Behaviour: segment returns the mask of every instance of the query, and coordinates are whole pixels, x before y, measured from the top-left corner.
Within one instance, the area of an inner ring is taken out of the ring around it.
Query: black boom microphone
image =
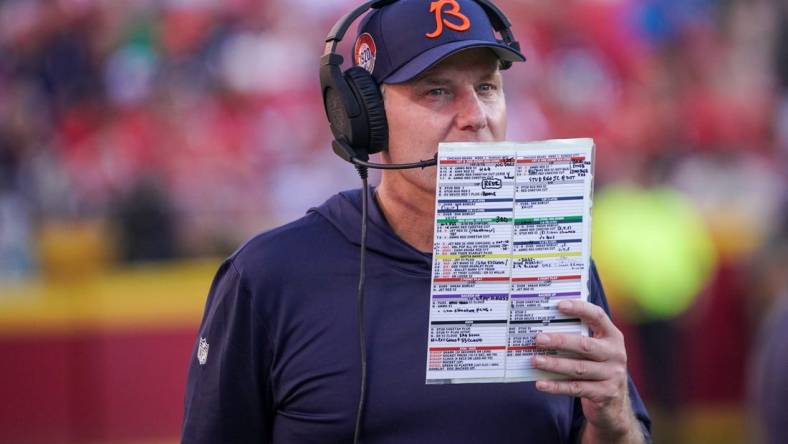
[[[423,168],[437,165],[437,152],[432,159],[419,161],[411,163],[385,164],[370,162],[366,159],[359,158],[356,152],[343,139],[332,141],[333,151],[342,159],[355,165],[360,167],[384,170],[395,170],[408,169]]]

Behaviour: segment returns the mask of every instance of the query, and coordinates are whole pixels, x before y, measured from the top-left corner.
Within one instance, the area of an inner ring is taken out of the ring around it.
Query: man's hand
[[[563,314],[584,320],[593,332],[593,338],[575,334],[543,333],[536,336],[536,345],[574,353],[576,358],[548,356],[535,356],[533,363],[536,368],[566,375],[570,379],[557,381],[545,380],[537,381],[536,388],[547,393],[575,396],[580,398],[587,422],[583,435],[583,443],[601,442],[612,443],[642,443],[644,440],[639,423],[633,413],[628,393],[627,360],[623,334],[615,326],[602,308],[589,302],[577,301],[561,301],[557,306]]]

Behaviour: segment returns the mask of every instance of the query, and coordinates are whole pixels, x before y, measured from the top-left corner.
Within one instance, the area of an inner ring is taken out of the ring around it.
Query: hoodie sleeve
[[[182,433],[182,443],[256,442],[261,443],[270,442],[272,410],[269,370],[271,359],[271,351],[264,325],[241,275],[230,259],[221,266],[212,285],[189,365]]]
[[[651,432],[651,421],[644,404],[633,382],[632,378],[628,374],[628,389],[633,411],[639,422],[645,438],[645,442],[652,443]],[[610,309],[594,262],[592,260],[591,267],[591,273],[589,281],[589,302],[593,303],[603,308],[608,315],[612,318]],[[582,411],[582,406],[579,398],[575,398],[573,411],[574,413],[570,442],[577,443],[581,443],[582,430],[585,423],[585,418]]]

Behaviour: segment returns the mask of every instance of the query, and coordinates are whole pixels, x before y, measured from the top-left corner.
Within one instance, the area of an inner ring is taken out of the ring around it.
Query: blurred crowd
[[[2,238],[0,276],[36,270],[36,230],[51,221],[101,220],[114,241],[119,259],[151,259],[184,255],[223,253],[253,232],[299,215],[334,189],[353,186],[356,182],[332,161],[315,72],[323,35],[347,2],[326,7],[327,2],[173,1],[9,1],[0,1],[0,148],[4,224]]]
[[[356,2],[307,0],[250,1],[183,0],[118,2],[95,0],[7,0],[0,2],[0,182],[3,220],[0,275],[36,270],[36,233],[48,220],[107,220],[121,259],[150,258],[223,252],[257,230],[294,218],[331,191],[356,185],[352,172],[331,157],[316,72],[323,37],[336,19]],[[599,184],[622,180],[676,180],[680,186],[716,211],[726,211],[731,193],[748,212],[759,212],[752,228],[753,244],[774,228],[785,178],[777,167],[786,157],[788,104],[782,94],[786,80],[784,5],[768,0],[630,0],[546,2],[502,1],[530,61],[506,74],[511,140],[590,136],[597,140]]]
[[[99,244],[108,246],[110,261],[131,261],[225,254],[255,232],[293,219],[337,190],[359,186],[352,169],[333,156],[319,92],[317,65],[327,30],[358,1],[326,0],[0,0],[0,280],[37,275],[45,262],[43,242],[58,227],[87,224],[99,232]],[[738,374],[745,373],[749,340],[777,298],[788,297],[786,245],[788,218],[788,5],[778,0],[500,0],[529,61],[505,73],[510,140],[594,137],[597,151],[597,193],[621,184],[648,189],[663,187],[683,197],[702,219],[716,257],[694,308],[686,313],[698,329],[707,318],[729,350],[714,355],[699,338],[693,359],[714,365],[733,356]],[[741,399],[741,384],[723,393]],[[648,344],[649,326],[639,337]],[[743,329],[727,333],[731,322]]]

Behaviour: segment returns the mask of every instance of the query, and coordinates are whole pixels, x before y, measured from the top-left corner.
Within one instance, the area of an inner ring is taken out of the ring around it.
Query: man
[[[353,441],[360,376],[356,307],[362,196],[358,190],[338,194],[296,221],[252,238],[222,265],[211,289],[189,372],[183,442],[222,442],[343,443]],[[590,283],[591,304],[573,300],[561,309],[567,314],[584,319],[595,333],[593,338],[564,335],[539,336],[539,344],[578,353],[579,359],[542,358],[536,366],[568,375],[570,380],[509,384],[425,385],[425,374],[436,169],[385,171],[370,208],[366,268],[366,306],[368,381],[361,437],[364,442],[380,443],[441,442],[549,443],[572,442],[639,443],[647,440],[649,419],[633,385],[628,381],[623,337],[606,316],[606,304],[595,268]],[[389,149],[381,155],[383,163],[397,163],[432,157],[440,141],[500,141],[506,138],[506,110],[499,60],[524,60],[518,52],[496,43],[489,18],[475,1],[399,0],[368,14],[358,33],[374,41],[378,61],[366,65],[382,88],[389,131]],[[417,42],[393,38],[400,33],[413,33]]]

